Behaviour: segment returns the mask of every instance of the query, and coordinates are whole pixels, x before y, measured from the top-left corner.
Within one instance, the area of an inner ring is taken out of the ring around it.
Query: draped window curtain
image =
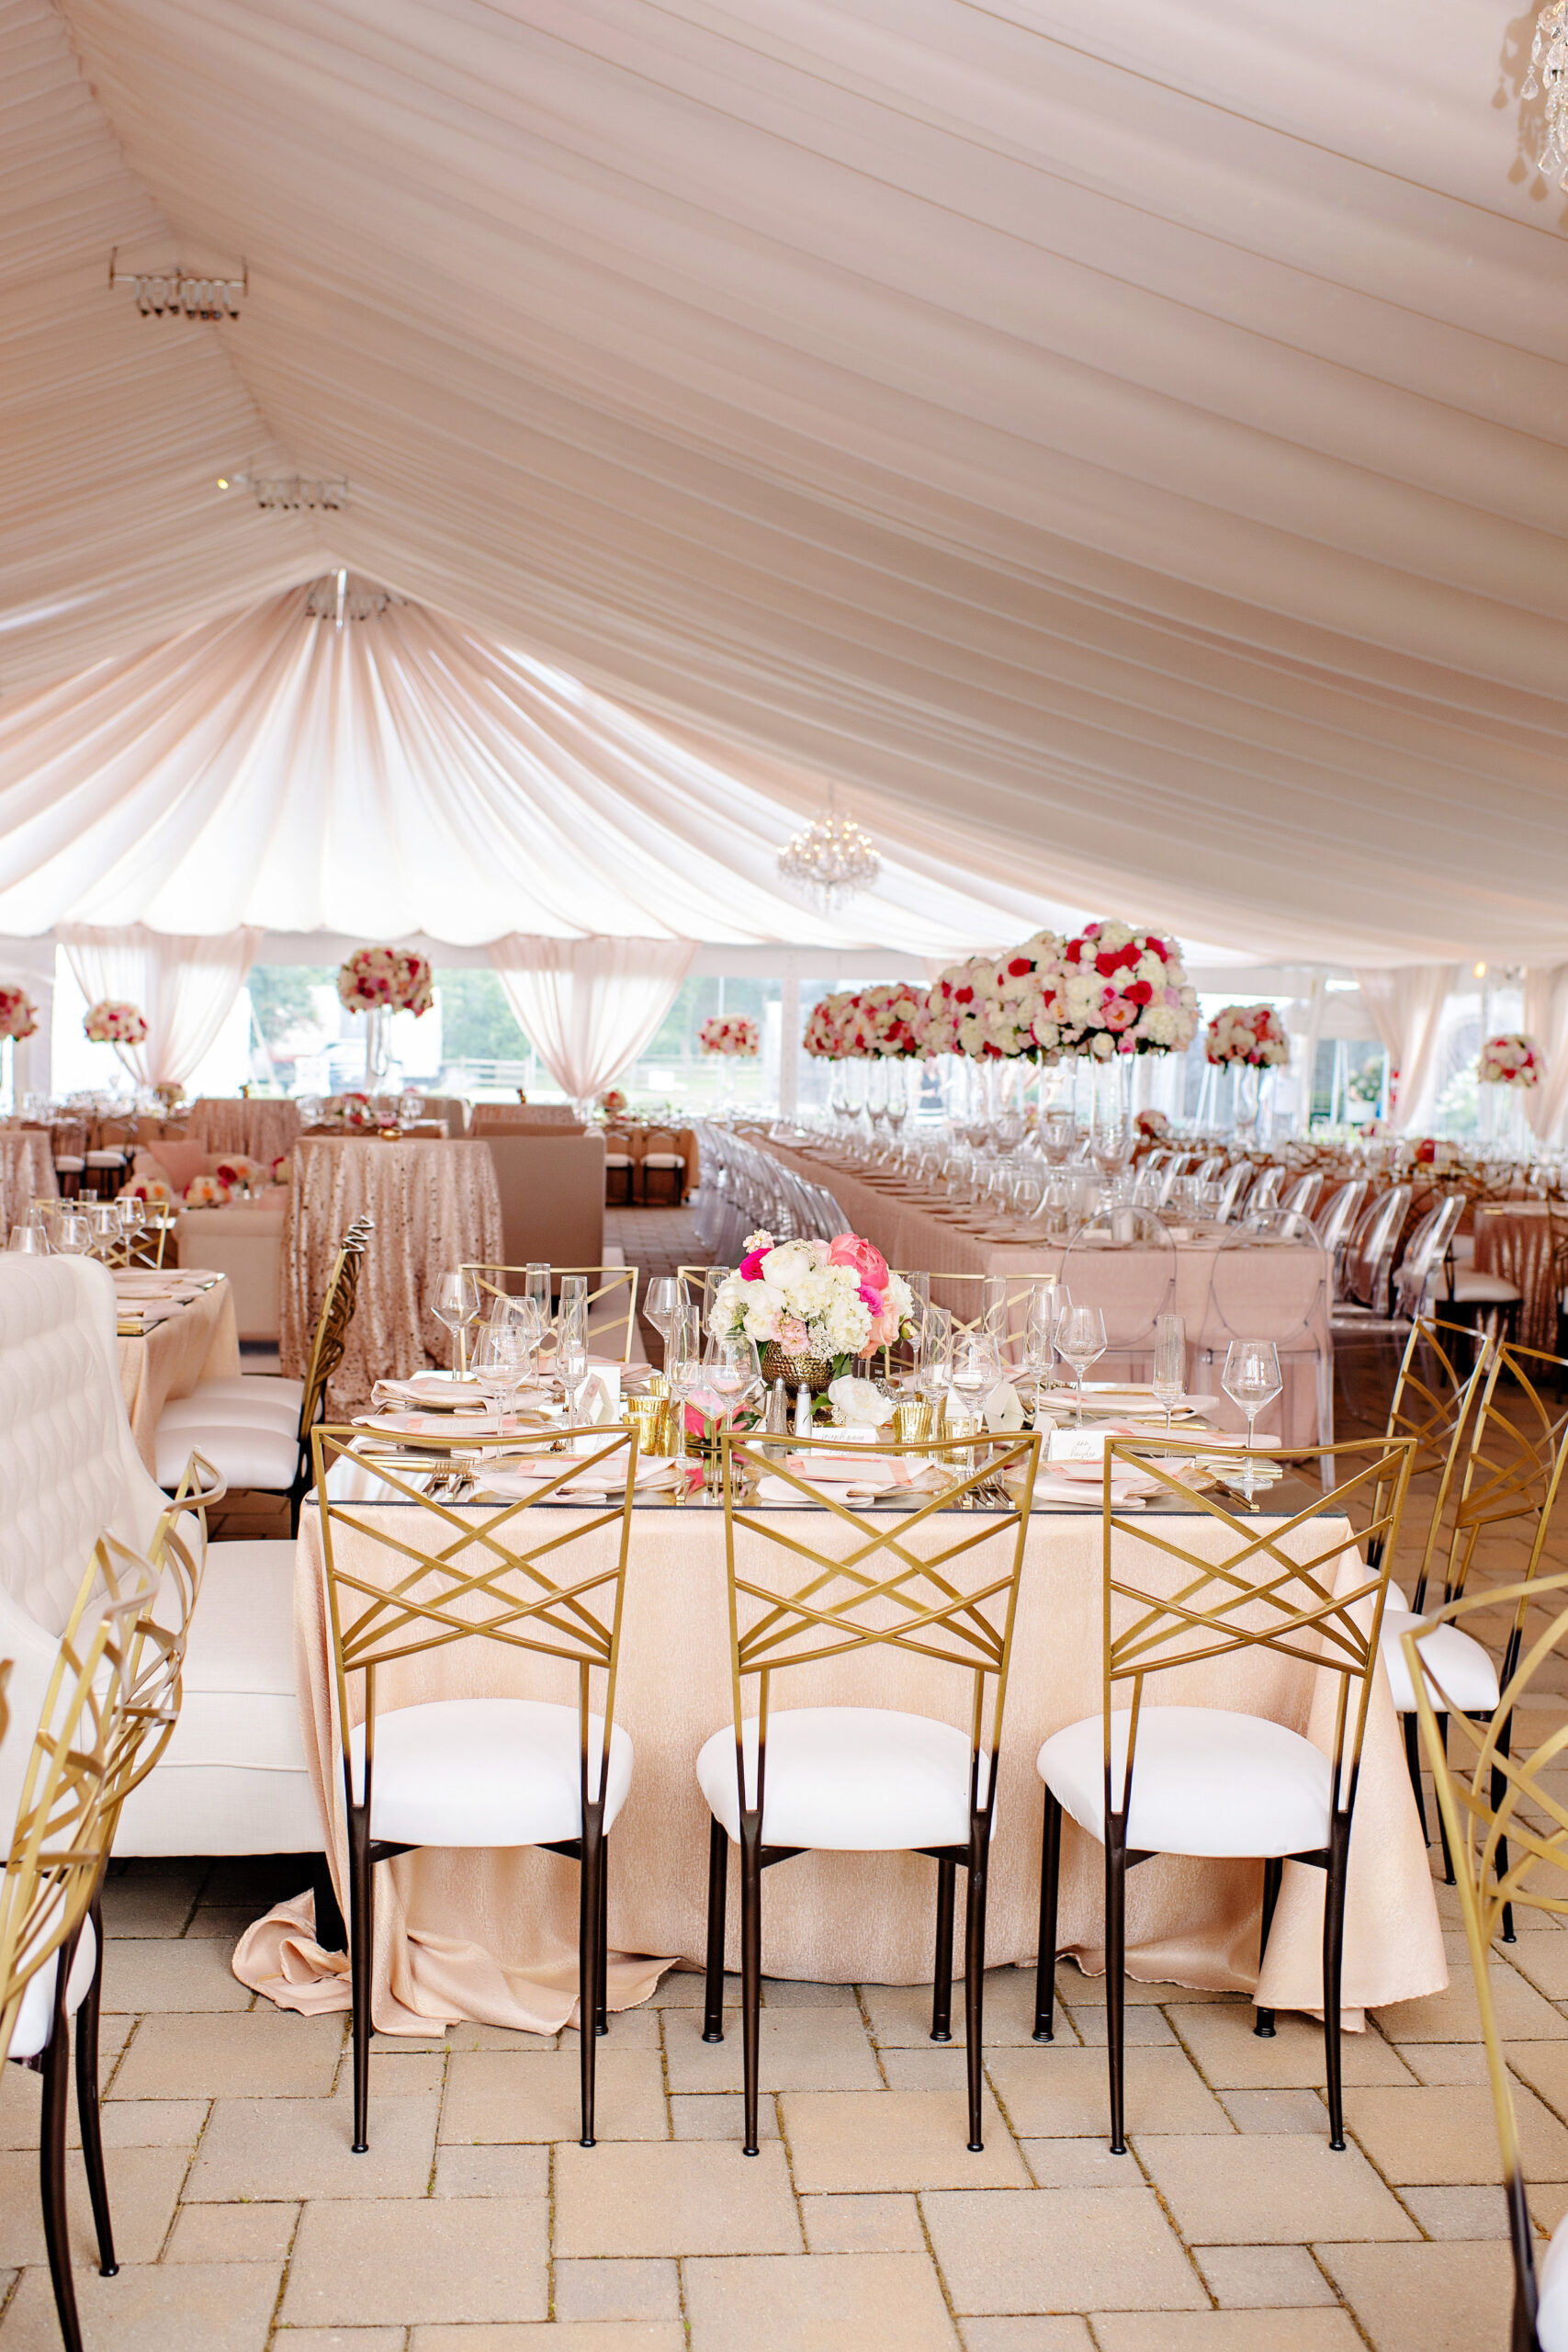
[[[1436,1060],[1444,1004],[1458,975],[1455,965],[1412,966],[1379,971],[1357,971],[1355,976],[1380,1039],[1398,1074],[1390,1123],[1396,1130],[1406,1131],[1427,1115],[1437,1074]]]
[[[572,940],[513,935],[491,943],[489,954],[514,1014],[558,1084],[572,1100],[588,1103],[637,1057],[664,1022],[696,955],[694,942],[592,936]]]
[[[115,1049],[141,1084],[182,1084],[192,1076],[217,1037],[254,961],[264,933],[255,927],[212,936],[166,934],[139,925],[118,929],[63,924],[57,935],[89,1006],[107,998],[135,1004],[148,1023],[148,1037],[141,1046]]]
[[[1543,1143],[1554,1136],[1568,1108],[1568,964],[1527,973],[1524,995],[1524,1027],[1541,1051],[1545,1066],[1542,1081],[1524,1094],[1524,1108],[1532,1132]]]

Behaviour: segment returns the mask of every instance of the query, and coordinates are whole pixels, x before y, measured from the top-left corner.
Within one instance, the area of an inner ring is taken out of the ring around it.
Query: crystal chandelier
[[[378,618],[390,606],[405,600],[372,582],[357,579],[342,567],[337,572],[313,582],[307,597],[306,612],[312,618],[332,620],[340,630],[346,623]]]
[[[149,272],[122,272],[118,268],[118,248],[110,255],[109,288],[130,288],[141,316],[213,322],[237,318],[248,288],[248,271],[243,264],[238,277],[194,274],[176,262],[170,269]]]
[[[855,893],[872,887],[880,874],[881,860],[869,835],[852,820],[836,818],[830,801],[827,817],[806,825],[777,855],[780,876],[804,891],[829,913]]]
[[[316,481],[295,475],[266,477],[240,473],[218,476],[217,486],[221,492],[236,489],[249,492],[263,511],[338,511],[347,503],[347,482],[341,477]]]
[[[1559,187],[1568,194],[1568,0],[1550,0],[1538,16],[1532,48],[1530,66],[1521,96],[1530,101],[1545,90],[1545,141],[1537,167],[1546,175],[1557,175]]]

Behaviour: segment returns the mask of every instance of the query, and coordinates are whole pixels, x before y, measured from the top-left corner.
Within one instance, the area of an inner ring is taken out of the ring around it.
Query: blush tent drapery
[[[513,1012],[553,1078],[571,1099],[586,1105],[628,1068],[653,1038],[671,1007],[694,957],[694,945],[685,941],[599,937],[566,940],[513,936],[491,944],[489,953]]]
[[[166,934],[138,925],[118,930],[67,924],[58,933],[70,967],[89,1005],[108,998],[136,1005],[148,1023],[148,1036],[141,1046],[115,1047],[124,1064],[141,1084],[182,1084],[190,1078],[219,1035],[255,959],[263,933],[253,927],[211,936]]]
[[[1428,1115],[1444,1003],[1457,976],[1451,965],[1430,965],[1380,971],[1357,970],[1356,977],[1381,1042],[1387,1050],[1397,1077],[1391,1112],[1391,1125],[1405,1132]]]

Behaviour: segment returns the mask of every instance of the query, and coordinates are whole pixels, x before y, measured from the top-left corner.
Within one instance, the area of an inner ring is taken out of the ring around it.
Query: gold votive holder
[[[896,1401],[894,1408],[894,1425],[896,1437],[900,1444],[923,1445],[931,1442],[933,1432],[933,1405],[930,1399],[913,1398]]]
[[[625,1419],[637,1430],[639,1454],[645,1456],[668,1457],[679,1451],[676,1442],[673,1408],[668,1396],[638,1396],[623,1399]]]

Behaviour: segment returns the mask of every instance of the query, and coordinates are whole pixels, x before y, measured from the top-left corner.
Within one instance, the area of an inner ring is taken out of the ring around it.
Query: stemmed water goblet
[[[644,1299],[644,1313],[660,1335],[668,1354],[671,1324],[682,1295],[682,1287],[677,1277],[666,1274],[653,1277],[649,1285]]]
[[[454,1368],[459,1379],[467,1374],[467,1332],[479,1318],[480,1306],[477,1279],[469,1270],[461,1268],[446,1271],[441,1278],[433,1305],[434,1315],[452,1334],[454,1345]]]
[[[1156,1400],[1165,1408],[1167,1437],[1171,1434],[1173,1412],[1186,1392],[1186,1335],[1183,1317],[1174,1314],[1163,1314],[1156,1318],[1152,1388]]]
[[[1229,1345],[1221,1381],[1225,1393],[1247,1416],[1247,1457],[1236,1485],[1249,1498],[1258,1483],[1251,1459],[1255,1447],[1255,1426],[1258,1413],[1280,1394],[1282,1384],[1276,1344],[1270,1340],[1234,1340]]]
[[[533,1368],[533,1350],[524,1322],[511,1317],[502,1320],[491,1319],[479,1333],[475,1351],[474,1377],[496,1414],[498,1433],[504,1435],[510,1408]]]
[[[1096,1306],[1068,1305],[1059,1317],[1055,1335],[1056,1351],[1074,1372],[1076,1386],[1076,1427],[1083,1428],[1083,1383],[1085,1372],[1107,1349],[1107,1337],[1102,1311]]]

